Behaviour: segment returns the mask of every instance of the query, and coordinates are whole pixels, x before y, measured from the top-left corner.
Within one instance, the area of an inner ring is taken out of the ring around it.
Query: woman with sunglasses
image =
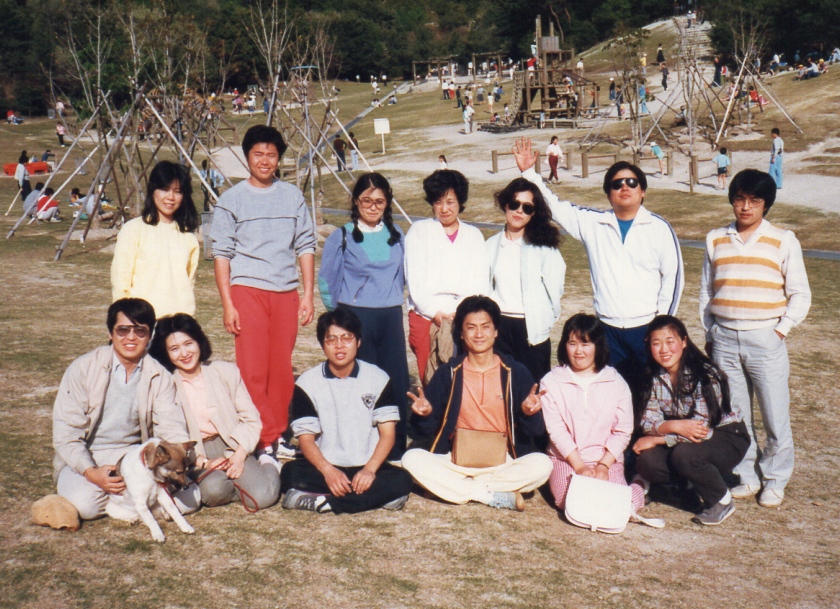
[[[248,511],[267,508],[277,502],[280,490],[279,463],[272,458],[257,460],[252,454],[258,442],[262,425],[260,417],[235,364],[210,360],[212,350],[209,340],[196,320],[186,313],[160,318],[148,353],[173,374],[179,400],[183,406],[190,438],[195,442],[197,476],[202,504],[211,507],[227,504],[239,498]]]
[[[523,178],[517,178],[495,195],[496,203],[505,215],[505,229],[489,238],[486,243],[490,266],[491,296],[500,306],[502,313],[496,344],[497,350],[510,355],[528,368],[534,379],[539,380],[551,370],[551,347],[549,335],[560,314],[566,266],[558,247],[561,241],[559,229],[551,223],[551,213],[538,187]]]
[[[318,279],[322,300],[328,310],[334,310],[339,304],[347,306],[362,321],[362,334],[358,357],[384,370],[390,377],[400,414],[395,445],[389,459],[399,459],[406,447],[407,395],[409,380],[402,307],[405,282],[403,266],[404,254],[404,234],[392,219],[393,194],[388,180],[378,173],[369,173],[360,177],[353,190],[351,201],[351,220],[340,229],[333,232],[325,242]]]
[[[195,314],[194,286],[200,251],[195,233],[199,225],[199,217],[192,199],[191,179],[188,171],[181,165],[168,161],[161,161],[152,170],[149,177],[146,198],[141,216],[127,222],[119,232],[111,268],[112,296],[114,301],[128,297],[145,299],[153,305],[157,318],[178,313]]]
[[[658,314],[674,314],[678,307],[684,283],[682,258],[678,238],[668,222],[647,210],[643,204],[647,187],[646,176],[640,168],[624,161],[617,162],[607,170],[603,184],[611,209],[601,210],[580,207],[561,199],[551,191],[534,168],[536,157],[529,139],[522,138],[514,146],[514,155],[522,177],[538,187],[551,210],[553,219],[574,238],[582,242],[587,252],[594,295],[593,309],[605,325],[611,365],[620,371],[632,388],[638,383],[641,372],[639,366],[647,357],[644,340],[648,324]]]

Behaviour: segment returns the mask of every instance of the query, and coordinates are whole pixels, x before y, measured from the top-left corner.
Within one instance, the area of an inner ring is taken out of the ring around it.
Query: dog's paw
[[[184,526],[179,526],[180,529],[183,533],[188,534],[194,534],[195,532],[194,528],[192,526],[187,523],[186,522]]]
[[[161,543],[165,542],[166,538],[163,532],[161,531],[152,531],[152,536],[154,540],[155,541]]]

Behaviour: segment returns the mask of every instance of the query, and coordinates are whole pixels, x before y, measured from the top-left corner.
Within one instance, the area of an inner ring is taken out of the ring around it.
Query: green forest
[[[282,48],[282,66],[292,66],[297,60],[317,61],[329,78],[368,80],[370,75],[387,74],[391,80],[411,76],[411,61],[455,55],[465,64],[473,53],[501,51],[504,57],[516,60],[529,57],[536,16],[541,16],[544,24],[553,23],[564,47],[582,50],[609,38],[617,29],[636,28],[692,7],[715,24],[714,41],[722,54],[730,50],[733,30],[745,22],[764,31],[765,53],[783,52],[792,58],[795,52],[827,54],[840,40],[840,3],[835,0],[710,0],[700,4],[667,0],[288,0],[287,4],[266,0],[99,0],[0,0],[0,110],[12,108],[25,115],[43,114],[55,94],[76,100],[85,98],[85,86],[111,90],[116,99],[126,101],[133,90],[132,81],[185,83],[196,90],[216,91],[261,82],[270,71],[259,37],[267,48]],[[281,29],[271,37],[271,8]]]

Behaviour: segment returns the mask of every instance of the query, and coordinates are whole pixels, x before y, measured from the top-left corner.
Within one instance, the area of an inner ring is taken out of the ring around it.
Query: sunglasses
[[[151,333],[148,327],[143,325],[123,325],[121,326],[116,326],[114,329],[115,334],[120,338],[124,338],[133,332],[136,337],[140,339],[146,339]]]
[[[613,180],[610,184],[611,189],[617,191],[621,189],[625,183],[630,189],[636,189],[639,185],[639,180],[636,178],[622,178]]]
[[[507,205],[507,209],[511,211],[517,211],[521,208],[523,213],[530,216],[534,214],[535,210],[535,206],[530,203],[522,203],[518,201],[513,201]]]

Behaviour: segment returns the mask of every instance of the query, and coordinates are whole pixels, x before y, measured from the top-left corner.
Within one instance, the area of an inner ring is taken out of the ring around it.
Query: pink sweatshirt
[[[627,384],[614,368],[606,366],[592,382],[585,391],[576,376],[564,365],[555,368],[541,380],[540,390],[548,391],[541,399],[545,423],[550,439],[548,455],[565,460],[575,448],[585,463],[597,462],[607,449],[618,462],[623,462],[623,452],[628,446],[633,428],[633,414],[631,393]]]

